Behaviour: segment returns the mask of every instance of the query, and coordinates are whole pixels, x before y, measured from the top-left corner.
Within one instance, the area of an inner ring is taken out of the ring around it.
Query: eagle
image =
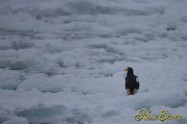
[[[124,72],[125,70],[127,72],[127,76],[125,78],[125,88],[127,91],[127,95],[133,95],[137,93],[140,86],[138,78],[135,74],[134,76],[133,69],[134,68],[129,67],[125,68]]]

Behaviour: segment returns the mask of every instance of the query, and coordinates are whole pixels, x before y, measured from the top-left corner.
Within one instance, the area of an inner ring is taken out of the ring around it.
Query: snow
[[[187,123],[187,72],[186,68],[187,64],[187,16],[186,12],[187,0],[181,0],[100,0],[37,0],[0,0],[0,96],[0,123],[5,124],[112,124],[183,124]],[[170,115],[180,114],[184,116],[183,121],[136,121],[134,118],[140,109],[147,109],[158,115],[164,110],[168,110]],[[137,94],[133,96],[127,96],[125,89],[124,80],[126,74],[123,70],[128,66],[133,67],[135,73],[139,78],[140,84],[140,88]]]
[[[3,124],[29,124],[28,120],[22,117],[12,117],[11,119],[2,123]]]

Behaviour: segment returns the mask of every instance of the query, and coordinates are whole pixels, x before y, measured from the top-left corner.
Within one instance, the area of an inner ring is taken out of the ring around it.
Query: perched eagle
[[[137,76],[135,74],[134,76],[133,69],[130,67],[128,67],[124,70],[127,72],[127,76],[125,78],[125,87],[127,91],[127,95],[133,95],[137,93],[139,88],[139,81]]]

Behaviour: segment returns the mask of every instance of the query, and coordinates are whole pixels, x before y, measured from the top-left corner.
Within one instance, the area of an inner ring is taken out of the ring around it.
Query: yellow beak
[[[127,68],[123,71],[128,71],[128,68]]]

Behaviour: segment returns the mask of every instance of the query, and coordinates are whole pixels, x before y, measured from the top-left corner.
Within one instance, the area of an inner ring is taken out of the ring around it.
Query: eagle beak
[[[123,71],[128,71],[128,68],[127,68]]]

